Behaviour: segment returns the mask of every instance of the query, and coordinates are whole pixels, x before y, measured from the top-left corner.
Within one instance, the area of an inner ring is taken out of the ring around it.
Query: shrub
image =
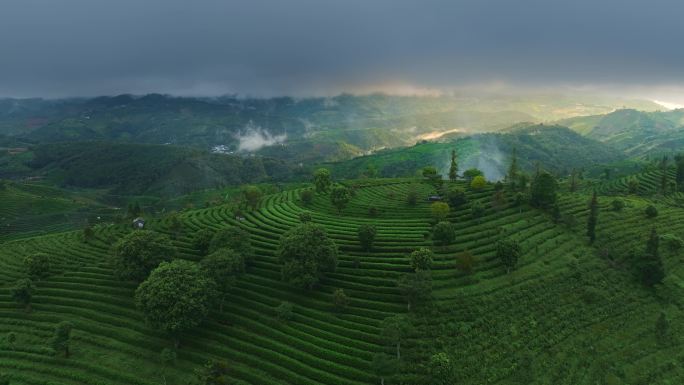
[[[421,249],[414,251],[410,254],[410,262],[411,266],[415,271],[424,270],[429,270],[432,264],[434,254],[430,249],[426,248],[421,248]]]
[[[35,291],[32,281],[29,279],[19,279],[10,289],[10,293],[14,301],[18,304],[23,306],[26,312],[31,312],[31,303],[32,297]]]
[[[343,311],[347,307],[349,303],[349,299],[347,295],[345,293],[343,289],[339,288],[333,292],[333,302],[334,306],[337,311]]]
[[[485,208],[480,201],[472,201],[470,209],[471,217],[479,222],[480,218],[484,216],[485,210]]]
[[[486,180],[483,175],[478,175],[473,178],[470,184],[470,188],[471,188],[475,190],[480,190],[484,188],[487,184]]]
[[[656,207],[652,205],[646,206],[645,213],[648,218],[654,218],[658,216],[658,211]]]
[[[313,202],[314,194],[312,190],[310,189],[305,189],[300,192],[300,198],[303,204],[307,206],[311,204]]]
[[[625,206],[625,204],[623,200],[619,199],[616,199],[611,202],[611,206],[614,211],[621,211]]]
[[[312,217],[310,212],[301,212],[298,217],[299,217],[300,222],[305,223],[310,222],[312,221]]]
[[[415,187],[411,186],[408,191],[407,194],[406,198],[407,204],[411,206],[415,206],[417,204],[418,198],[418,193]]]
[[[454,226],[449,222],[445,221],[441,221],[434,226],[433,233],[433,240],[437,243],[441,245],[445,246],[455,241],[456,236]]]
[[[285,301],[280,303],[280,305],[275,308],[276,316],[280,321],[286,322],[292,319],[294,314],[293,311],[294,307],[292,303]]]
[[[368,209],[368,215],[371,217],[377,217],[379,214],[379,210],[374,206],[370,206]]]
[[[364,224],[359,227],[358,232],[358,237],[360,244],[361,248],[365,251],[371,251],[377,232],[375,225]]]
[[[449,206],[447,203],[443,202],[434,202],[431,206],[431,212],[433,217],[437,222],[446,220],[446,218],[450,210]]]
[[[470,250],[466,250],[456,256],[456,268],[460,271],[469,274],[473,271],[475,264],[475,260],[473,255],[468,251]]]
[[[25,257],[23,261],[26,271],[29,277],[33,279],[39,279],[47,277],[49,274],[51,269],[50,258],[48,254],[42,253],[36,253]]]

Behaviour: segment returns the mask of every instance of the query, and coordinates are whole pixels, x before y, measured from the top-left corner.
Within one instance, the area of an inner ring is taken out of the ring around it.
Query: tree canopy
[[[548,172],[542,171],[536,175],[532,183],[530,195],[530,204],[535,207],[547,209],[551,207],[556,202],[557,196],[557,183],[555,178]]]
[[[179,334],[200,324],[209,313],[212,301],[215,297],[216,283],[195,263],[184,260],[176,260],[169,262],[162,262],[138,288],[135,293],[135,303],[143,312],[148,323],[152,326],[172,335],[177,338]]]
[[[341,185],[335,185],[332,189],[330,195],[330,200],[333,206],[337,208],[338,212],[342,212],[351,199],[351,193],[349,189],[345,186]]]
[[[325,168],[320,168],[314,172],[314,183],[316,192],[320,194],[327,193],[332,183],[330,171]]]
[[[277,254],[282,264],[282,275],[285,280],[299,287],[310,289],[316,285],[325,272],[335,271],[337,265],[338,249],[334,241],[328,237],[327,233],[323,227],[309,222],[296,227],[285,233],[281,239]]]
[[[147,230],[138,230],[130,233],[125,236],[116,243],[114,247],[115,267],[117,275],[122,279],[138,281],[144,280],[154,268],[156,268],[161,262],[170,260],[176,255],[176,250],[168,237],[162,234]]]

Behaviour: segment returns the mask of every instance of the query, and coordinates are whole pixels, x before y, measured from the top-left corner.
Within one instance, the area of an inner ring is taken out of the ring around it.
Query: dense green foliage
[[[200,324],[209,313],[214,297],[215,283],[197,264],[182,260],[177,260],[170,262],[162,262],[135,291],[135,301],[139,309],[145,314],[145,318],[149,324],[177,338],[180,334]]]
[[[334,272],[338,262],[338,248],[334,241],[328,237],[327,233],[322,226],[310,223],[305,223],[289,231],[282,237],[278,251],[278,255],[282,264],[282,275],[284,279],[296,286],[308,289],[312,289],[326,272]]]
[[[114,246],[113,251],[115,267],[118,275],[121,279],[137,281],[143,281],[161,262],[170,260],[175,256],[176,251],[169,238],[163,234],[147,230],[138,230],[129,233],[117,242]]]

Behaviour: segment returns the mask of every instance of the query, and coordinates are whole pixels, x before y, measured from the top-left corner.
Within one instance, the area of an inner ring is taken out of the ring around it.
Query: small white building
[[[138,217],[133,220],[132,224],[135,229],[143,229],[145,224],[145,220],[141,217]]]

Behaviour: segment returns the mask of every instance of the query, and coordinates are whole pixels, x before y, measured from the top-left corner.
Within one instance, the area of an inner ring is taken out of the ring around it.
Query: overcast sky
[[[484,85],[604,87],[680,100],[684,77],[684,3],[680,0],[456,0],[448,1],[426,0],[227,0],[221,1],[199,0],[0,0],[0,96],[38,96],[51,97],[154,92],[193,95],[211,95],[233,93],[258,96],[332,94],[344,91],[365,91],[428,92],[434,89]]]

